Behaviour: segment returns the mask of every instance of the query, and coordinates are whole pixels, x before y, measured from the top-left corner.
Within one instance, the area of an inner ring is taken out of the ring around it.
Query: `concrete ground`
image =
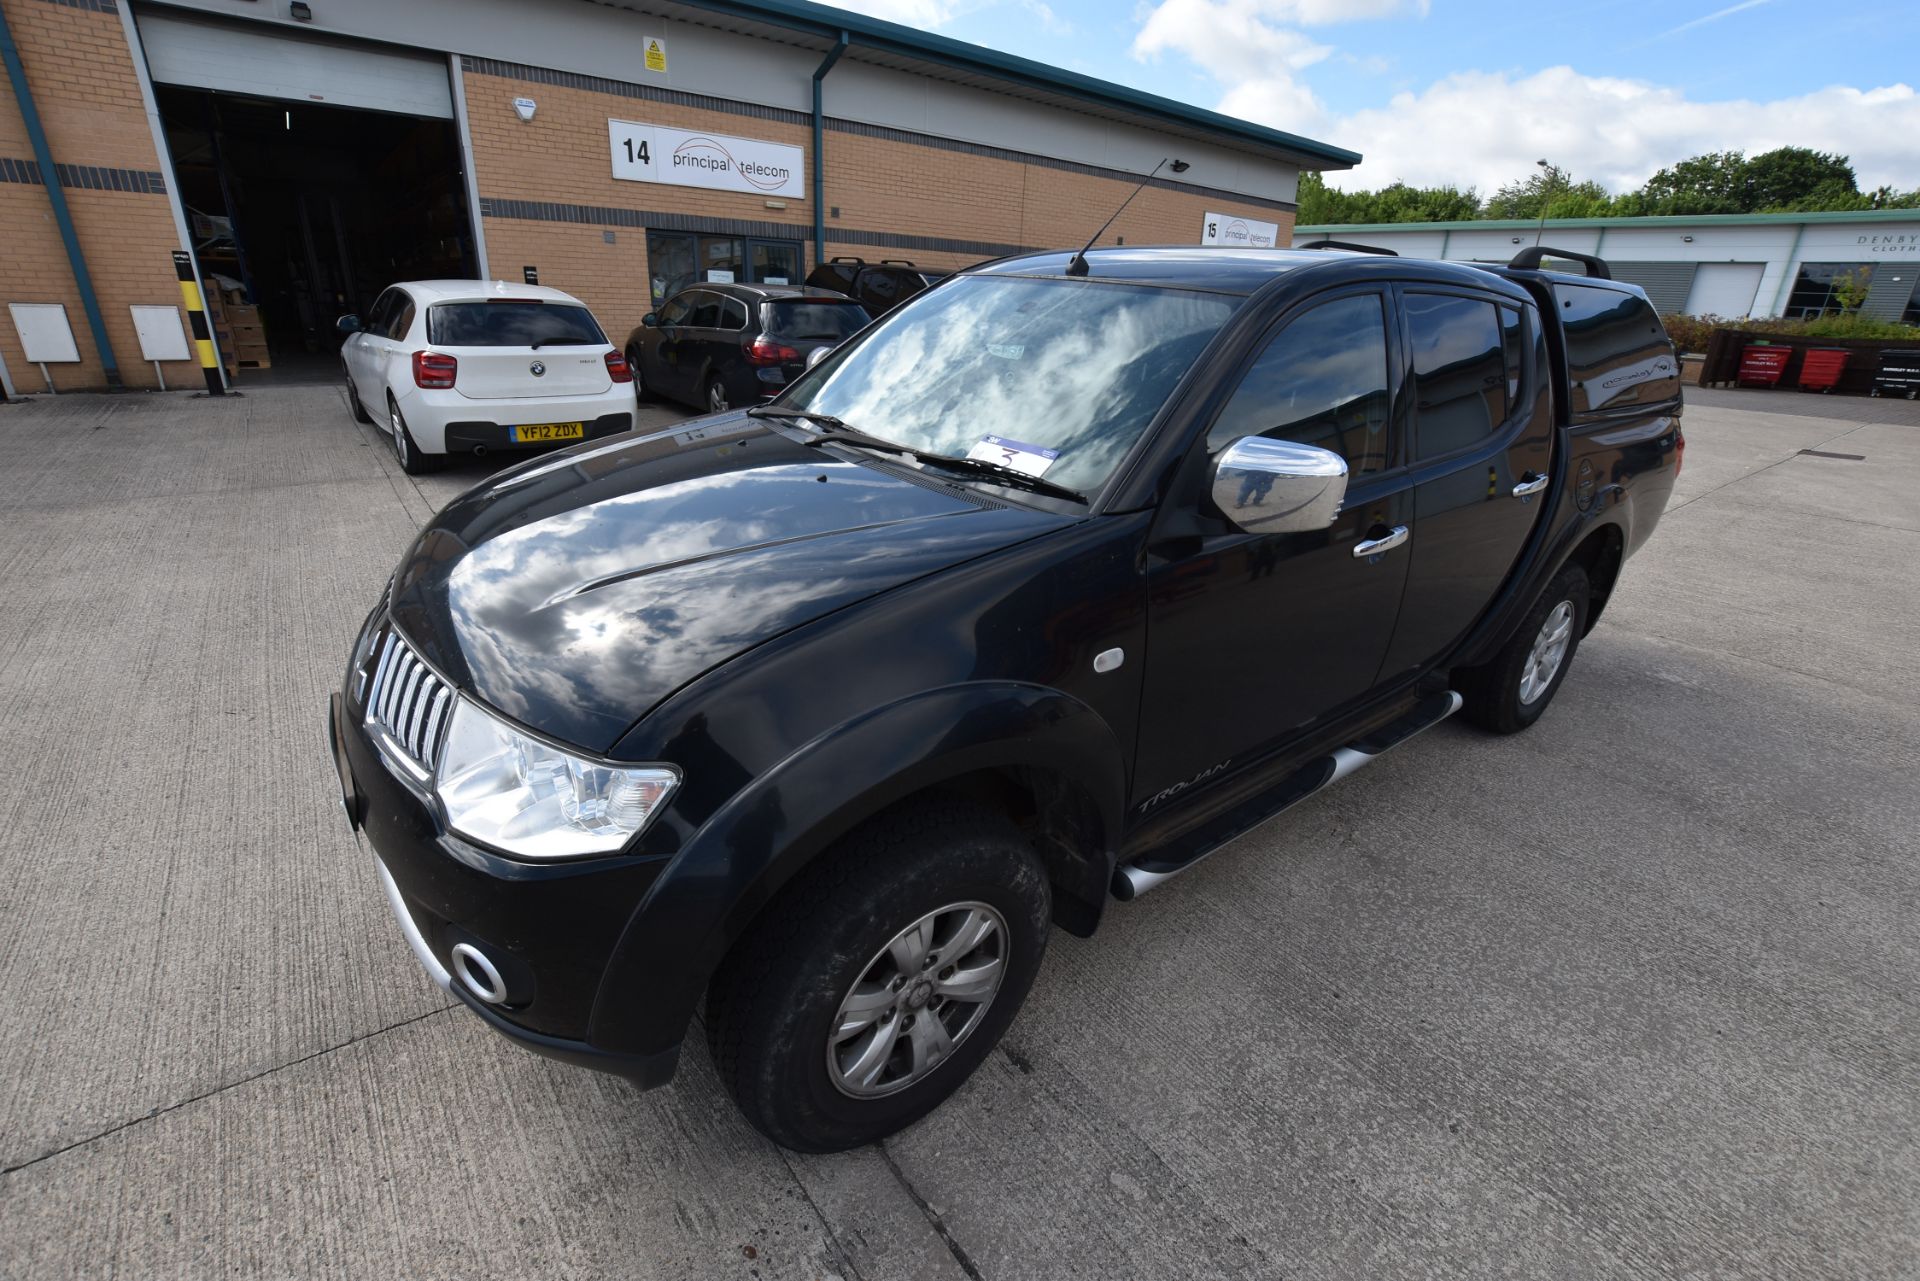
[[[433,988],[415,964],[338,812],[321,717],[353,630],[417,525],[486,467],[410,482],[332,388],[292,386],[215,404],[181,395],[42,399],[0,410],[0,993],[0,1272],[7,1276],[986,1278],[1242,1277],[1895,1278],[1920,1272],[1920,691],[1915,678],[1920,529],[1920,415],[1915,406],[1774,393],[1697,393],[1679,496],[1540,726],[1501,740],[1450,722],[1134,905],[1116,906],[1093,941],[1056,934],[1034,994],[998,1054],[936,1115],[883,1146],[825,1160],[783,1154],[742,1124],[694,1041],[675,1086],[651,1094],[514,1049]]]

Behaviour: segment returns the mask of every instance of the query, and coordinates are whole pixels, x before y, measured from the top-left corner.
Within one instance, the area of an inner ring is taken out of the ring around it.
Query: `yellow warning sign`
[[[643,62],[647,71],[664,74],[667,70],[667,57],[664,45],[660,39],[648,39]]]

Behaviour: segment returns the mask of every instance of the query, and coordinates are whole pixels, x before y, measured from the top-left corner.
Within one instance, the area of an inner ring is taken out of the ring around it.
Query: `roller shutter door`
[[[270,98],[376,110],[412,116],[452,119],[453,112],[447,59],[399,51],[386,46],[280,33],[278,29],[190,19],[144,11],[136,19],[154,82]]]
[[[1658,315],[1678,314],[1685,310],[1695,274],[1696,264],[1688,262],[1622,262],[1609,259],[1608,264],[1614,278],[1643,288]]]
[[[1763,263],[1704,263],[1699,265],[1685,307],[1685,314],[1695,316],[1712,316],[1735,319],[1751,316],[1764,268]]]

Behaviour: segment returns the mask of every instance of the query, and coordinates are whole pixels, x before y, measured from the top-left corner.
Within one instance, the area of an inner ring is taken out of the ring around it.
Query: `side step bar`
[[[1231,823],[1217,838],[1183,861],[1171,862],[1148,856],[1116,869],[1111,891],[1121,902],[1132,900],[1195,865],[1217,849],[1368,764],[1395,747],[1453,715],[1464,703],[1460,694],[1445,690],[1422,699],[1402,718],[1365,737],[1307,763],[1262,797],[1259,809],[1250,814],[1243,810],[1236,813],[1243,821]]]

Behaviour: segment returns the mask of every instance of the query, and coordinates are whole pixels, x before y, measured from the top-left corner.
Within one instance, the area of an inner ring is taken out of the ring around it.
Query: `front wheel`
[[[708,993],[707,1035],[719,1076],[752,1125],[781,1145],[808,1153],[840,1151],[884,1138],[927,1114],[953,1092],[992,1050],[1024,1000],[1044,953],[1050,914],[1049,882],[1033,851],[1004,817],[960,801],[939,799],[894,811],[856,831],[780,894],[761,914],[715,976]]]
[[[1526,728],[1538,720],[1565,679],[1584,631],[1590,603],[1590,583],[1583,568],[1570,564],[1554,578],[1499,652],[1483,666],[1455,670],[1453,684],[1464,700],[1463,711],[1470,720],[1496,733],[1513,733]]]

